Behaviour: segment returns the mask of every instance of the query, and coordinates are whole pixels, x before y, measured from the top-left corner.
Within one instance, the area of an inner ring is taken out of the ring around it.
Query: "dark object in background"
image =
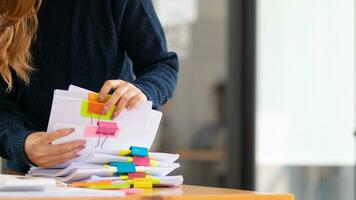
[[[217,149],[215,148],[222,149],[226,144],[226,126],[227,128],[226,119],[226,83],[222,82],[216,84],[214,88],[214,107],[217,117],[215,122],[208,124],[202,128],[197,135],[193,140],[192,145],[191,145],[193,149]]]

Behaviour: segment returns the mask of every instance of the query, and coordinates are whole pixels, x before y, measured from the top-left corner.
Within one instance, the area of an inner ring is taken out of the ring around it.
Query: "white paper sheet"
[[[57,180],[69,183],[72,182],[86,180],[93,176],[102,177],[106,177],[113,176],[117,171],[117,167],[107,167],[103,165],[109,162],[128,162],[128,157],[118,156],[119,151],[123,149],[128,149],[132,146],[150,148],[153,142],[163,113],[152,110],[152,102],[144,102],[139,106],[131,110],[125,110],[115,119],[106,121],[116,122],[119,128],[118,134],[114,137],[110,137],[84,134],[87,127],[96,125],[99,120],[81,116],[82,101],[86,99],[89,91],[79,87],[71,85],[68,91],[60,90],[55,90],[48,127],[48,132],[52,132],[59,129],[74,128],[75,130],[72,134],[54,141],[53,144],[59,144],[81,139],[87,140],[86,148],[80,152],[80,157],[49,169],[32,167],[28,174],[32,176],[52,177]],[[146,172],[144,173],[162,178],[181,166],[177,163],[173,163],[179,158],[179,154],[153,153],[149,153],[150,160],[157,161],[157,166],[136,166],[136,172]],[[165,178],[165,183],[170,185],[179,184],[181,179],[178,177]]]
[[[52,188],[48,188],[43,191],[32,191],[24,192],[26,191],[18,192],[0,192],[0,198],[54,198],[73,197],[71,198],[85,197],[89,198],[90,197],[120,197],[125,196],[125,193],[120,191],[97,190],[93,190],[80,188],[70,188],[54,187],[50,187]]]
[[[46,187],[51,186],[55,186],[56,184],[55,180],[54,179],[42,178],[37,178],[20,176],[6,175],[0,175],[0,191],[43,191]]]
[[[160,181],[159,187],[160,186],[175,186],[183,184],[184,178],[183,180],[183,176],[179,175],[180,176],[152,176],[153,179],[159,179]],[[114,181],[123,180],[121,177],[102,177],[93,175],[93,176],[89,177],[91,178],[87,180],[90,181],[95,181],[110,180]]]
[[[145,110],[151,110],[153,105],[153,102],[151,101],[147,101],[139,103],[135,108],[134,106],[134,109]],[[81,88],[79,87],[74,85],[70,85],[68,89],[68,92],[80,93],[84,94],[82,93],[86,94],[90,92],[94,92],[83,88]]]
[[[125,110],[114,120],[119,126],[121,130],[120,131],[117,138],[109,138],[105,139],[105,137],[98,139],[100,138],[84,138],[84,131],[87,125],[95,125],[98,120],[81,116],[80,112],[81,112],[82,101],[87,98],[88,90],[74,86],[70,86],[69,91],[61,90],[56,90],[54,95],[50,117],[47,131],[51,133],[56,130],[64,128],[74,128],[75,132],[68,136],[53,142],[56,144],[72,141],[78,139],[87,139],[86,150],[95,148],[112,149],[127,149],[132,146],[137,146],[150,148],[153,142],[159,126],[160,121],[162,117],[162,113],[151,109],[152,105],[152,102],[143,103],[139,109],[136,108],[130,111]]]
[[[141,147],[150,148],[154,140],[156,132],[152,128],[146,127],[121,127],[121,130],[116,138],[109,138],[105,141],[105,136],[101,137],[99,142],[99,138],[91,137],[85,138],[83,137],[85,126],[78,125],[72,124],[55,124],[53,128],[55,130],[66,128],[74,128],[75,132],[67,136],[57,140],[52,143],[57,144],[68,142],[79,139],[83,139],[87,141],[86,145],[86,149],[83,151],[95,149],[95,147],[99,143],[98,149],[101,149],[101,143],[103,148],[104,149],[128,149],[132,146],[137,146]]]

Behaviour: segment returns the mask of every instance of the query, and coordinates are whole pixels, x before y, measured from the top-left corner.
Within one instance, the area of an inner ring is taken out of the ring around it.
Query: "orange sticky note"
[[[99,93],[88,93],[88,100],[91,101],[98,102],[99,100]],[[104,100],[105,104],[111,97],[111,95],[107,95]]]
[[[71,184],[71,186],[76,187],[86,187],[96,185],[110,185],[112,184],[112,180],[102,180],[100,181],[83,182],[75,182]]]
[[[102,114],[102,111],[105,105],[104,103],[95,102],[93,101],[89,101],[88,104],[88,113],[97,114]]]

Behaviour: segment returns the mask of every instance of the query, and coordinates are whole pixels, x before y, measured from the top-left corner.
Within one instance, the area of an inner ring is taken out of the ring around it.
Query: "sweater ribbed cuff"
[[[134,81],[132,84],[136,86],[138,88],[144,93],[147,98],[147,100],[152,101],[153,103],[153,109],[159,109],[159,107],[157,103],[157,97],[152,90],[152,89],[146,82],[140,81]]]
[[[19,163],[28,165],[33,164],[29,159],[26,153],[25,152],[25,144],[26,138],[34,131],[20,130],[22,131],[13,132],[13,134],[8,135],[8,147],[13,155],[14,156],[11,156],[13,160]]]

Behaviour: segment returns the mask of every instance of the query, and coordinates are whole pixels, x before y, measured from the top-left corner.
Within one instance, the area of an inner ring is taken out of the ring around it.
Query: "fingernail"
[[[99,101],[103,101],[104,99],[103,95],[99,95]]]
[[[78,156],[79,155],[80,157],[80,152],[86,147],[80,147],[76,149],[76,155]]]
[[[104,106],[102,112],[102,114],[106,114],[108,110],[108,107],[106,106]]]

